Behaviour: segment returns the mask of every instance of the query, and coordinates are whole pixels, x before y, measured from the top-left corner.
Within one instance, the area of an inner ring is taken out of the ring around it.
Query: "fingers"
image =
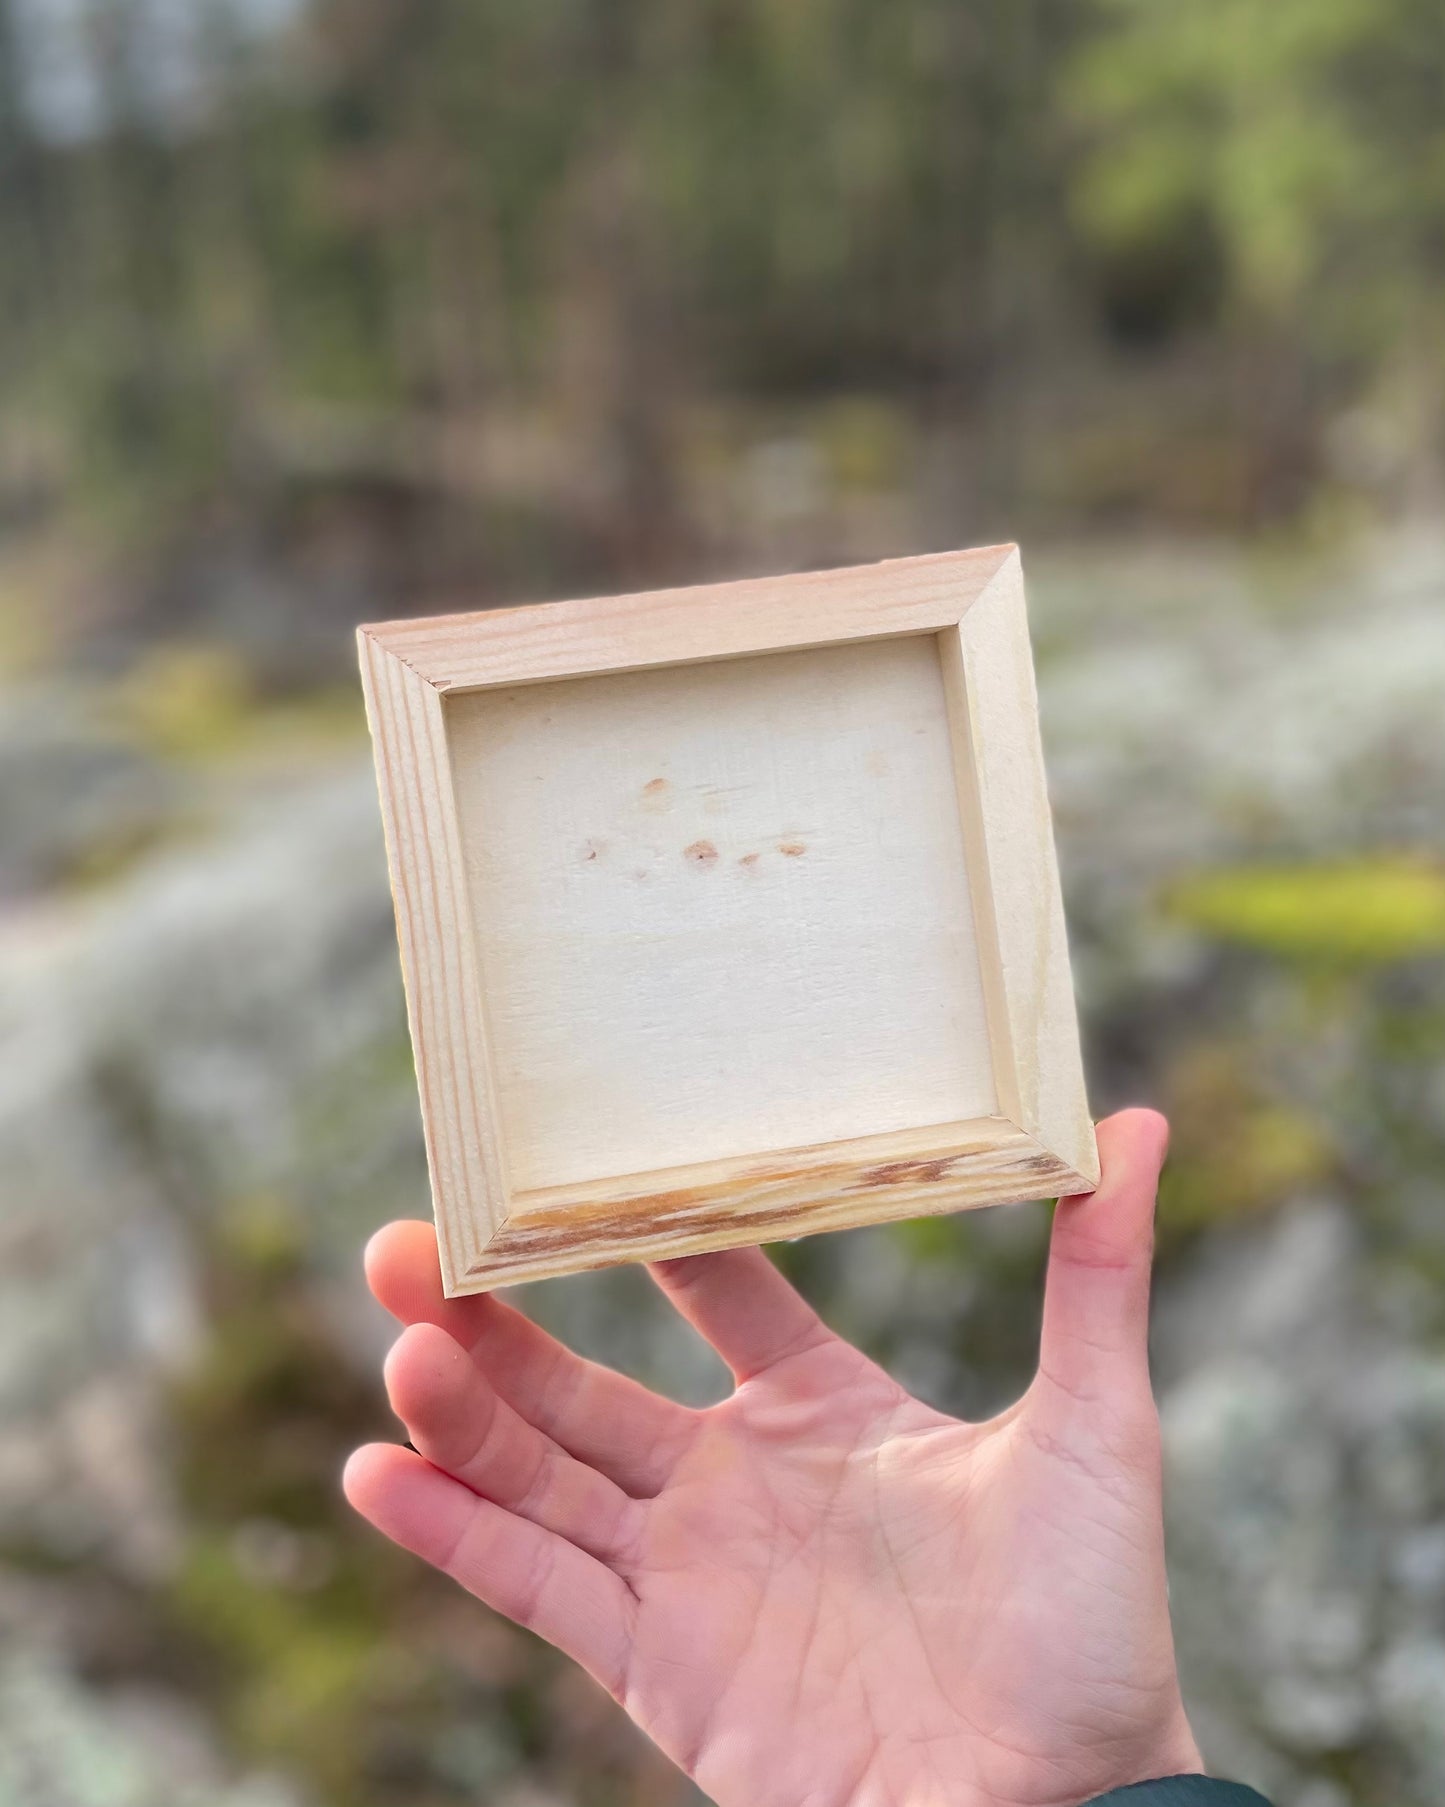
[[[428,1323],[408,1327],[387,1358],[385,1372],[388,1394],[417,1451],[429,1462],[495,1503],[551,1531],[606,1562],[622,1561],[637,1544],[644,1509],[610,1480],[570,1456],[499,1397],[467,1355],[446,1332]]]
[[[471,1355],[497,1392],[516,1412],[565,1449],[639,1499],[656,1496],[695,1431],[695,1414],[609,1369],[581,1359],[523,1315],[490,1294],[447,1300],[442,1291],[434,1232],[430,1224],[400,1220],[375,1234],[366,1251],[367,1278],[378,1301],[404,1324],[428,1323],[438,1326]]]
[[[653,1264],[649,1271],[676,1308],[716,1350],[740,1383],[764,1372],[782,1360],[827,1342],[832,1335],[760,1248],[746,1248],[680,1258]]]
[[[1107,1398],[1136,1398],[1149,1389],[1147,1344],[1149,1291],[1155,1196],[1169,1136],[1165,1118],[1150,1110],[1130,1110],[1112,1117],[1097,1128],[1103,1178],[1094,1193],[1059,1201],[1054,1218],[1046,1285],[1040,1367],[1040,1376],[1082,1407]]]
[[[435,1231],[431,1223],[414,1220],[396,1220],[384,1226],[369,1239],[363,1258],[367,1280],[373,1294],[388,1312],[405,1324],[426,1321],[445,1329],[461,1347],[469,1348],[490,1296],[482,1293],[448,1300],[443,1293]]]
[[[389,1538],[446,1573],[487,1604],[552,1643],[581,1664],[613,1695],[622,1692],[636,1598],[614,1573],[567,1541],[475,1494],[410,1451],[388,1445],[370,1445],[355,1452],[346,1467],[342,1485],[352,1505]]]

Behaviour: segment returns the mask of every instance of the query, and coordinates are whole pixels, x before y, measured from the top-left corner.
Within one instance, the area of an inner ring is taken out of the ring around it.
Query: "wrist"
[[[1207,1777],[1200,1772],[1158,1778],[1113,1791],[1084,1803],[1080,1807],[1271,1807],[1265,1798],[1246,1785]]]
[[[1168,1725],[1123,1741],[1111,1752],[1080,1739],[1078,1747],[1021,1768],[1017,1764],[994,1768],[991,1787],[979,1790],[977,1800],[965,1795],[966,1807],[1089,1807],[1118,1799],[1122,1807],[1155,1807],[1153,1801],[1134,1800],[1128,1791],[1165,1779],[1204,1776],[1204,1761],[1181,1705],[1177,1719]]]
[[[1204,1761],[1191,1729],[1182,1716],[1180,1724],[1145,1750],[1119,1765],[1115,1774],[1094,1784],[1093,1793],[1084,1795],[1069,1807],[1093,1807],[1094,1802],[1128,1801],[1130,1791],[1164,1780],[1185,1777],[1203,1778],[1205,1771]],[[1137,1807],[1149,1807],[1141,1802]]]

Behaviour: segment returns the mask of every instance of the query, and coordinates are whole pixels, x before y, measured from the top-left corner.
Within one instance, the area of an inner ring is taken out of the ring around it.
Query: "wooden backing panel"
[[[451,696],[446,713],[477,950],[490,1010],[492,1061],[512,1187],[517,1191],[989,1115],[997,1105],[936,638],[927,635]]]
[[[614,1187],[562,1188],[519,1197],[517,1211],[454,1290],[470,1292],[632,1260],[653,1260],[912,1217],[1035,1199],[1086,1189],[1082,1177],[1013,1126],[996,1118],[973,1124],[935,1127],[933,1140],[921,1132],[845,1145],[868,1153],[841,1154],[837,1145],[755,1163],[714,1163],[664,1176],[669,1188],[628,1194],[621,1180]]]
[[[506,1190],[485,1036],[485,1016],[473,941],[440,700],[433,688],[363,632],[358,636],[363,680],[375,756],[405,987],[444,1275],[449,1285],[473,1265],[484,1243],[506,1216]]]
[[[848,640],[938,631],[956,622],[1010,554],[1011,547],[994,547],[886,561],[876,565],[688,588],[382,623],[361,630],[442,692],[582,676],[636,667],[678,664]]]
[[[977,805],[975,840],[981,842],[997,954],[985,953],[992,1015],[1005,1020],[1014,1073],[1015,1122],[1092,1186],[1099,1178],[1098,1156],[1085,1088],[1062,898],[1039,729],[1037,699],[1019,556],[1014,551],[959,623],[954,685],[961,688],[967,720],[969,767]]]

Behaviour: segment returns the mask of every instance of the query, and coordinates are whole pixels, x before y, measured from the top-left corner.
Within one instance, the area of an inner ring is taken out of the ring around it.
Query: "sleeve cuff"
[[[1082,1807],[1271,1807],[1264,1797],[1248,1786],[1199,1775],[1184,1775],[1143,1782],[1115,1790],[1084,1803]]]

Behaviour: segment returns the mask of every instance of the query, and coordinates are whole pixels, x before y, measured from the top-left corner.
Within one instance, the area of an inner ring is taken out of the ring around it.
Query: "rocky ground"
[[[335,1505],[334,1472],[351,1438],[384,1421],[371,1375],[387,1334],[358,1287],[358,1245],[389,1214],[425,1214],[425,1184],[374,794],[365,745],[353,732],[290,755],[240,742],[225,760],[187,763],[114,726],[86,692],[31,687],[0,699],[0,1782],[0,1807],[362,1807],[486,1800],[501,1807],[674,1803],[691,1798],[560,1665],[382,1552]],[[1445,547],[1424,539],[1288,579],[1221,553],[1043,557],[1032,570],[1044,713],[1097,1106],[1144,1094],[1168,1106],[1178,1129],[1161,1242],[1157,1351],[1168,1459],[1173,1590],[1190,1700],[1209,1756],[1291,1807],[1431,1807],[1445,1796],[1445,1225],[1439,1204],[1445,1136],[1445,913],[1437,867],[1445,777]],[[1021,1384],[1034,1332],[1044,1210],[1027,1208],[804,1243],[784,1256],[833,1316],[934,1399],[983,1410]],[[534,1288],[528,1303],[588,1348],[702,1398],[718,1376],[631,1271]]]

